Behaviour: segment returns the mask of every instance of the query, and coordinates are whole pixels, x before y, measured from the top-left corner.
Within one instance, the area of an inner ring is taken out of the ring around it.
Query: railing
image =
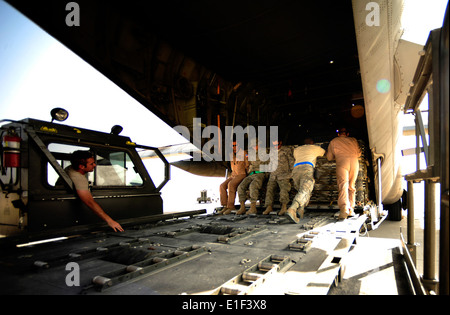
[[[449,185],[448,181],[449,165],[449,148],[448,129],[449,103],[448,94],[449,78],[448,45],[449,41],[448,30],[448,7],[443,28],[431,31],[418,65],[405,105],[404,113],[411,113],[415,115],[416,133],[416,147],[417,165],[416,172],[404,176],[408,183],[408,194],[407,245],[414,264],[416,264],[416,250],[414,224],[414,214],[413,183],[425,182],[425,199],[424,254],[424,271],[421,282],[428,294],[438,293],[444,295],[449,295],[449,207],[448,203]],[[426,138],[419,105],[428,92],[429,102],[429,134],[430,140],[428,144]],[[436,210],[440,210],[439,264],[439,279],[436,279]],[[425,153],[426,168],[421,170],[419,155],[421,151]],[[436,194],[439,184],[441,188],[441,203],[436,202]],[[422,139],[423,148],[419,146]]]

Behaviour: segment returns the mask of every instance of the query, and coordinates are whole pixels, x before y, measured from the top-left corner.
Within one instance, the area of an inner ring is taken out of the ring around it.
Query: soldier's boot
[[[341,208],[338,218],[339,220],[343,220],[347,219],[347,218],[349,215],[349,211],[346,209],[342,210]]]
[[[263,215],[267,215],[271,213],[273,210],[273,209],[272,205],[269,205],[263,213]]]
[[[251,206],[249,210],[246,214],[248,215],[251,214],[257,214],[256,203],[257,202],[251,202]]]
[[[281,211],[277,214],[280,216],[284,215],[286,213],[287,209],[287,204],[282,204]]]
[[[234,210],[236,209],[233,209],[227,208],[221,213],[224,215],[228,215],[229,214]]]
[[[223,206],[221,210],[217,211],[216,214],[221,215],[227,210],[227,207],[225,206]]]
[[[293,222],[297,224],[298,224],[300,220],[297,216],[296,214],[296,210],[293,208],[289,208],[287,211],[287,215],[291,220]]]
[[[303,219],[304,213],[304,209],[303,207],[299,207],[301,208],[297,209],[297,214],[301,217],[299,218]]]
[[[242,202],[240,205],[240,209],[238,210],[236,214],[239,215],[245,214],[246,211],[245,206],[245,202]]]
[[[349,214],[348,215],[349,217],[353,217],[357,215],[356,214],[354,211],[354,208],[349,208],[348,210]]]

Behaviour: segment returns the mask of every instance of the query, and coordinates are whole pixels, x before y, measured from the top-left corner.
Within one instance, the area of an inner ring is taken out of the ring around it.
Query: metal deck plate
[[[247,292],[243,290],[239,294],[325,294],[339,275],[342,265],[342,258],[359,235],[359,230],[366,220],[365,215],[340,222],[335,219],[334,212],[308,211],[298,225],[281,220],[279,224],[272,224],[277,215],[238,216],[233,214],[225,216],[207,215],[162,221],[152,224],[129,227],[122,233],[99,233],[76,237],[54,243],[9,250],[0,259],[0,292],[6,294],[160,294],[164,295],[193,294],[216,294],[222,286],[265,259],[274,255],[288,257],[289,263],[271,272],[269,277]],[[304,248],[288,246],[295,243],[309,245]],[[72,262],[79,266],[79,272],[70,268]],[[161,263],[161,258],[172,259],[169,263]],[[79,284],[72,281],[79,279]]]

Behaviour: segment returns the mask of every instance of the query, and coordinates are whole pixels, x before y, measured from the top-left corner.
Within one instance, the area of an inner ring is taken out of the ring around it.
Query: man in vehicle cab
[[[94,199],[89,189],[89,183],[86,177],[86,174],[93,171],[96,166],[94,158],[91,152],[79,150],[72,153],[71,160],[71,165],[64,169],[73,182],[77,194],[83,203],[110,226],[115,232],[119,231],[122,232],[124,231],[120,224],[111,218]]]

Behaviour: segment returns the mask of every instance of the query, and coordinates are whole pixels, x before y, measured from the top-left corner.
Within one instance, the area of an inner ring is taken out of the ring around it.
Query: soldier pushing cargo
[[[238,193],[240,205],[240,210],[235,214],[257,214],[256,203],[259,197],[259,192],[261,189],[266,178],[266,173],[262,171],[261,166],[267,163],[260,160],[258,152],[258,144],[256,139],[252,139],[250,144],[249,155],[254,156],[254,160],[248,162],[250,163],[248,176],[239,184],[238,189]],[[246,213],[245,203],[247,196],[247,190],[251,191],[250,192],[250,197],[251,205],[250,209]]]
[[[230,162],[232,171],[231,176],[226,179],[220,186],[220,201],[223,208],[217,213],[222,214],[229,214],[233,210],[235,210],[235,202],[236,194],[238,186],[246,176],[247,173],[248,163],[247,157],[245,156],[244,152],[240,152],[240,149],[236,141],[233,141],[233,154],[232,158]],[[239,160],[238,155],[243,155],[245,159]]]
[[[304,212],[304,207],[308,205],[311,194],[314,188],[315,179],[314,178],[314,168],[318,156],[322,156],[325,154],[325,150],[319,146],[314,144],[312,139],[305,139],[305,144],[294,149],[293,155],[294,153],[295,162],[292,176],[295,187],[298,192],[294,198],[291,205],[287,211],[288,217],[295,223],[299,223],[299,219],[297,216],[298,213],[302,219]]]
[[[345,127],[338,130],[338,136],[331,141],[328,147],[326,156],[329,161],[336,159],[336,175],[339,192],[338,199],[338,205],[340,209],[339,219],[346,219],[349,215],[353,215],[353,211],[355,204],[355,185],[359,169],[359,163],[358,159],[361,155],[361,151],[356,138],[350,137]]]
[[[277,140],[272,142],[273,146],[278,149],[274,153],[278,155],[277,166],[270,174],[269,180],[267,184],[265,204],[266,210],[262,213],[265,215],[270,214],[273,210],[274,195],[278,185],[280,189],[280,195],[281,211],[277,214],[282,215],[287,211],[287,205],[289,202],[289,193],[291,189],[290,179],[294,163],[294,159],[291,147],[282,146],[282,141]]]

